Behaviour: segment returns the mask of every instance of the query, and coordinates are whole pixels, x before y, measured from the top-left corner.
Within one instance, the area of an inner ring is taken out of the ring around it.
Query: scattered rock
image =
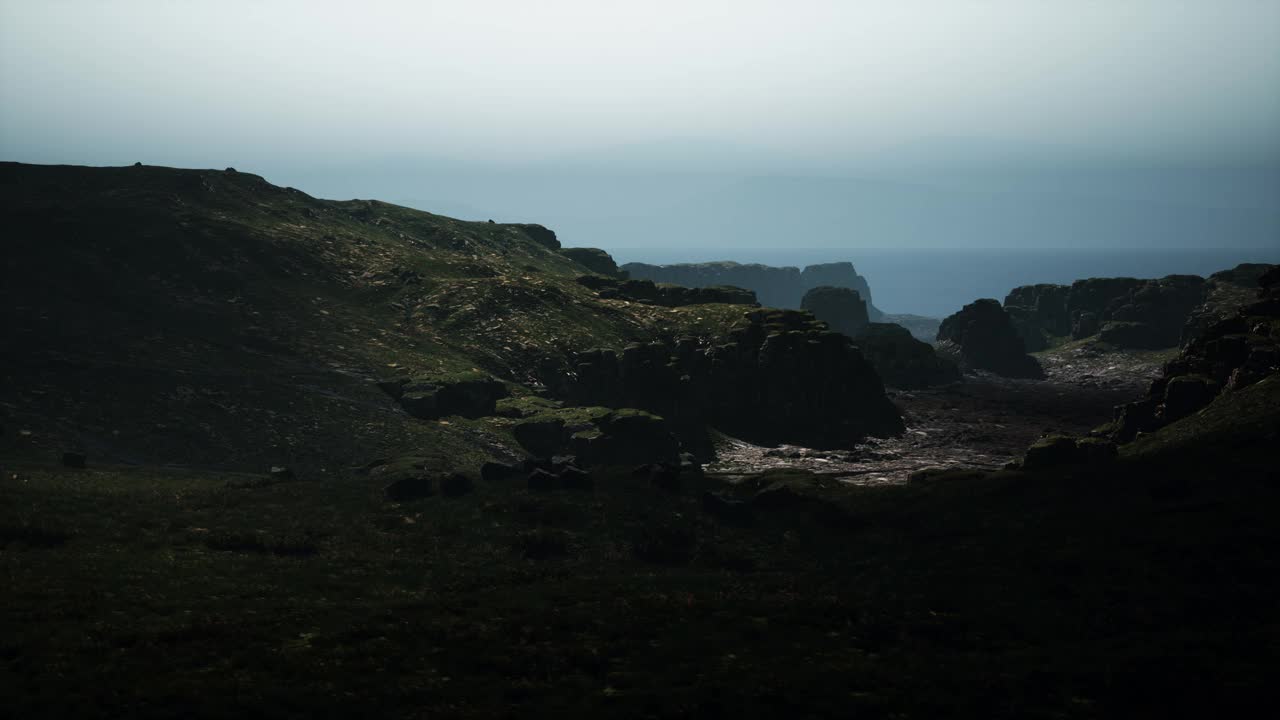
[[[286,482],[294,480],[296,477],[292,469],[282,466],[272,466],[269,471],[268,476],[273,483],[278,482]]]

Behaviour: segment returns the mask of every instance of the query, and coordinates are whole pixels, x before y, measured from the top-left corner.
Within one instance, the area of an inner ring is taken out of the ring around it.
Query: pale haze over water
[[[463,218],[543,222],[569,245],[733,250],[739,259],[775,248],[1277,248],[1280,238],[1280,3],[1247,0],[1090,2],[899,0],[892,2],[653,2],[625,5],[574,0],[539,2],[271,2],[177,3],[158,0],[27,2],[0,0],[0,159],[39,163],[236,167],[325,198],[376,198]]]

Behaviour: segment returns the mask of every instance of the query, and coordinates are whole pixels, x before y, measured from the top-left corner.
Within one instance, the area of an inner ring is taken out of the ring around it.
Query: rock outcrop
[[[744,315],[745,324],[730,331],[728,341],[709,346],[689,336],[671,343],[631,344],[622,350],[600,349],[579,353],[574,371],[561,390],[573,404],[641,408],[675,421],[681,427],[711,426],[738,437],[762,443],[788,442],[825,447],[849,446],[866,435],[886,436],[902,431],[901,416],[885,395],[881,379],[850,338],[830,330],[806,312],[779,310],[753,310]]]
[[[489,376],[479,372],[464,372],[447,375],[426,375],[410,378],[399,378],[379,383],[380,387],[399,403],[409,414],[421,419],[435,419],[452,415],[474,418],[495,414],[497,401],[508,396],[508,390],[504,384]]]
[[[711,303],[757,305],[755,294],[742,288],[727,286],[689,287],[667,284],[657,284],[649,280],[620,280],[591,275],[577,278],[578,283],[598,291],[597,296],[602,299],[619,299],[648,304],[672,307]]]
[[[802,298],[807,291],[820,286],[844,287],[856,290],[866,303],[870,319],[879,321],[884,314],[873,305],[871,291],[866,279],[857,273],[851,262],[841,262],[809,265],[802,270],[792,266],[776,267],[757,264],[742,264],[727,261],[720,262],[656,265],[641,263],[628,263],[621,267],[631,278],[652,280],[661,283],[671,283],[689,287],[705,287],[719,285],[737,286],[753,291],[763,306],[794,309],[801,307]]]
[[[851,288],[828,286],[819,286],[806,292],[801,301],[801,308],[812,313],[817,319],[825,323],[833,330],[852,337],[860,335],[869,323],[867,307],[857,290]]]
[[[1192,275],[1171,275],[1159,279],[1145,280],[1133,278],[1094,278],[1079,280],[1069,286],[1046,284],[1017,287],[1006,296],[1004,306],[1027,350],[1033,352],[1048,347],[1049,338],[1068,336],[1078,339],[1105,332],[1102,340],[1123,348],[1157,348],[1177,346],[1182,338],[1184,326],[1191,312],[1205,300],[1207,286],[1205,279]]]
[[[633,408],[612,409],[603,407],[573,407],[548,411],[527,419],[515,426],[514,435],[522,447],[537,458],[566,457],[571,456],[584,467],[628,465],[651,463],[679,464],[679,443],[666,420],[654,414]],[[562,468],[550,468],[545,471],[561,474]]]
[[[1244,307],[1255,302],[1261,276],[1276,266],[1271,264],[1247,263],[1210,275],[1206,282],[1206,301],[1191,312],[1182,331],[1182,346],[1205,333],[1213,325],[1235,315]]]
[[[1143,432],[1149,432],[1194,413],[1209,405],[1219,395],[1252,385],[1280,370],[1280,266],[1269,268],[1258,280],[1260,287],[1252,303],[1243,306],[1232,316],[1215,323],[1189,342],[1178,357],[1166,364],[1161,378],[1154,380],[1145,399],[1118,407],[1114,421],[1107,430],[1116,441],[1127,442]]]
[[[602,249],[584,247],[562,248],[560,253],[591,271],[605,276],[626,279],[627,274],[619,269],[612,256]]]
[[[1035,359],[1026,354],[1023,342],[999,302],[993,299],[980,299],[966,306],[959,312],[943,320],[938,331],[939,350],[945,354],[953,356],[963,371],[983,370],[1007,377],[1020,378],[1044,378],[1043,370]]]
[[[916,389],[948,383],[961,379],[959,369],[953,361],[938,354],[931,344],[918,340],[905,327],[890,323],[870,323],[854,341],[887,386],[904,389]]]

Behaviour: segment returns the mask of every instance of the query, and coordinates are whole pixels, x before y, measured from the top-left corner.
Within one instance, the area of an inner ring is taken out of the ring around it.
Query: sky
[[[237,167],[326,198],[372,197],[462,217],[544,222],[569,244],[607,247],[1114,247],[1280,246],[1280,0],[1071,0],[715,1],[329,2],[0,1],[0,159],[50,163]]]

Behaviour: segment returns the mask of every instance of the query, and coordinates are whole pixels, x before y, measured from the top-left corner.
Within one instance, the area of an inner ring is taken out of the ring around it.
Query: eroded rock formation
[[[729,332],[728,342],[708,346],[689,336],[672,343],[632,344],[621,350],[597,349],[580,353],[574,371],[560,389],[573,404],[642,408],[672,420],[683,427],[708,425],[755,442],[786,442],[829,447],[848,446],[866,435],[886,436],[902,431],[901,416],[885,395],[880,377],[847,336],[831,331],[805,311],[753,310],[745,315],[746,324]]]
[[[965,306],[961,311],[943,320],[938,332],[939,350],[955,359],[963,370],[983,370],[1007,377],[1022,378],[1041,378],[1045,376],[1038,362],[1026,354],[1023,343],[1009,317],[995,299],[981,299]]]
[[[1206,281],[1193,275],[1172,275],[1157,279],[1147,280],[1132,278],[1094,278],[1079,280],[1069,286],[1046,284],[1017,287],[1006,296],[1004,306],[1027,350],[1033,352],[1048,347],[1049,338],[1067,336],[1077,339],[1103,333],[1102,340],[1124,348],[1157,348],[1177,346],[1183,336],[1183,329],[1191,312],[1206,299]]]
[[[826,323],[833,330],[855,338],[864,331],[869,322],[867,306],[857,290],[851,288],[828,286],[819,286],[806,292],[801,301],[801,308],[812,313],[817,319]]]
[[[870,323],[855,340],[856,344],[881,377],[887,386],[905,389],[916,389],[953,382],[960,379],[959,369],[953,361],[937,353],[931,344],[918,340],[905,327],[890,323]]]
[[[852,263],[842,262],[809,265],[802,270],[792,266],[776,267],[757,264],[742,264],[726,261],[720,262],[656,265],[641,263],[627,263],[622,268],[633,278],[693,287],[727,285],[745,288],[754,292],[764,306],[782,308],[799,308],[804,295],[808,290],[821,286],[844,287],[856,290],[866,303],[870,320],[880,320],[883,314],[873,305],[871,291],[866,279],[857,273]]]
[[[1145,399],[1118,407],[1110,435],[1120,442],[1128,442],[1141,432],[1149,432],[1201,410],[1222,393],[1231,392],[1253,384],[1280,370],[1280,267],[1272,267],[1259,278],[1259,288],[1253,302],[1240,308],[1235,315],[1213,324],[1186,346],[1180,356],[1166,364],[1162,377],[1153,382]]]

